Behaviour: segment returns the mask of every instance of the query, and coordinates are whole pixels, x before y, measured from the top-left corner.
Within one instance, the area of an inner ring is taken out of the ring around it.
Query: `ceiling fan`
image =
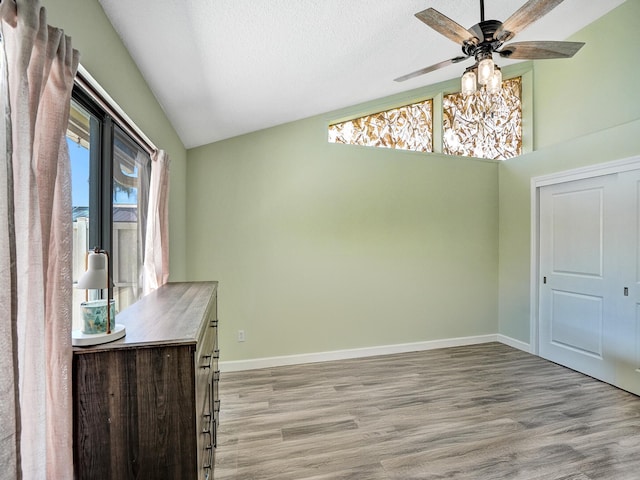
[[[468,59],[472,57],[476,60],[475,64],[467,69],[462,79],[463,93],[475,92],[476,72],[478,85],[487,85],[487,89],[499,87],[502,78],[499,67],[495,67],[492,58],[494,52],[504,58],[529,60],[563,58],[570,58],[583,46],[584,42],[548,41],[528,41],[505,44],[521,31],[560,4],[564,0],[529,0],[504,22],[496,20],[484,20],[484,1],[480,0],[481,21],[467,30],[459,24],[433,8],[416,13],[415,16],[427,25],[451,40],[461,45],[463,55],[426,67],[395,79],[398,83]],[[465,90],[465,76],[467,89]]]

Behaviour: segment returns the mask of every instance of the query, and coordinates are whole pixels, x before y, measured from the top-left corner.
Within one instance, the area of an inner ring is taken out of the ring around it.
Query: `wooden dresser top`
[[[217,288],[217,281],[210,282],[181,282],[169,283],[161,287],[130,306],[116,315],[116,323],[126,326],[126,336],[116,341],[94,346],[73,348],[74,355],[104,350],[135,348],[142,346],[150,346],[172,344],[195,344],[211,299]]]

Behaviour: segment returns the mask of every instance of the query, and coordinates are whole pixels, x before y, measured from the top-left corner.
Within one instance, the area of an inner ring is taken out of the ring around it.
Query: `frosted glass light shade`
[[[494,61],[490,58],[486,58],[479,62],[478,67],[478,84],[482,85],[486,85],[494,72]]]
[[[488,93],[493,94],[497,94],[500,92],[502,84],[502,74],[500,69],[496,67],[486,86]]]
[[[107,257],[105,253],[100,253],[90,252],[88,256],[88,267],[86,272],[81,275],[77,283],[77,288],[82,289],[103,289],[108,288],[108,282]]]
[[[469,95],[475,93],[476,89],[476,74],[472,71],[468,71],[462,76],[461,83],[461,91],[463,95]]]

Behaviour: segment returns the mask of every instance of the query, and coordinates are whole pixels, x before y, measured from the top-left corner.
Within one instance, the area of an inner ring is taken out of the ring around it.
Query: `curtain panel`
[[[152,162],[149,190],[148,210],[146,232],[144,256],[144,276],[143,294],[146,295],[166,283],[169,277],[168,215],[169,175],[169,158],[165,150],[155,150],[151,156]]]
[[[65,138],[73,81],[78,64],[79,55],[63,31],[47,25],[46,12],[37,0],[0,0],[0,23],[2,39],[1,119],[0,198],[0,366],[2,373],[0,384],[0,411],[2,418],[0,429],[0,478],[38,478],[73,479],[72,431],[71,344],[71,271],[72,235],[70,163]]]

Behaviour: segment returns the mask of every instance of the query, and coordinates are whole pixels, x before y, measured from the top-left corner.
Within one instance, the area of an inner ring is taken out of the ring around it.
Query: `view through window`
[[[114,285],[113,294],[116,304],[116,311],[121,311],[139,298],[142,291],[141,277],[144,247],[144,231],[148,200],[148,191],[151,161],[149,155],[104,113],[85,99],[75,95],[71,107],[67,138],[71,164],[72,180],[73,250],[73,280],[75,284],[84,271],[86,252],[98,246],[109,251],[111,259],[111,272]],[[73,329],[79,329],[81,325],[79,305],[85,299],[86,291],[74,289]],[[96,298],[100,292],[89,292],[89,298]]]

